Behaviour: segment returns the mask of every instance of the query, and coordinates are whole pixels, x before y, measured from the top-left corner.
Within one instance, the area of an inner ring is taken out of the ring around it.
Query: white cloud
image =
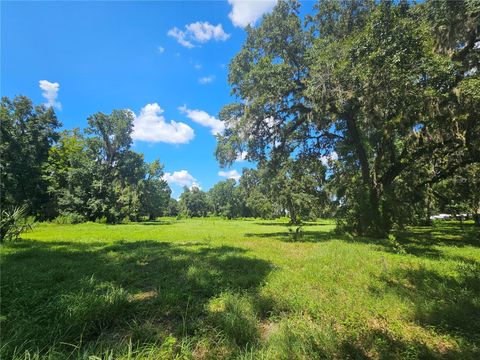
[[[165,48],[161,46],[158,46],[157,50],[159,51],[157,52],[161,54],[165,52]]]
[[[236,157],[235,162],[241,162],[246,161],[247,153],[247,151],[242,151],[239,155],[238,153],[237,159]]]
[[[187,34],[183,31],[179,30],[176,26],[168,31],[167,35],[174,37],[174,38],[178,40],[176,41],[183,46],[189,48],[191,48],[196,47],[190,41],[186,40]]]
[[[225,128],[224,122],[210,115],[206,112],[202,110],[195,110],[189,109],[184,105],[178,108],[180,112],[186,114],[187,117],[193,121],[203,126],[210,128],[213,135],[216,135],[223,132]]]
[[[194,132],[192,128],[185,123],[172,121],[167,122],[162,114],[164,110],[156,103],[148,104],[142,108],[139,115],[134,118],[134,130],[132,135],[132,139],[150,142],[162,142],[176,144],[187,143],[194,138]]]
[[[239,180],[241,176],[237,171],[238,170],[231,170],[229,171],[219,171],[218,174],[219,176],[227,178],[236,180],[237,181]]]
[[[257,1],[249,0],[227,0],[232,7],[232,9],[228,16],[231,20],[234,26],[239,27],[245,27],[250,24],[252,25],[264,14],[272,10],[276,4],[278,0],[255,0]]]
[[[187,170],[182,170],[178,171],[174,171],[173,173],[166,172],[162,178],[170,184],[175,184],[181,186],[186,186],[190,188],[195,187],[199,188],[200,190],[200,186],[196,178],[191,175]]]
[[[194,68],[198,70],[202,69],[202,65],[197,63],[197,64],[194,65]]]
[[[39,86],[43,91],[42,90],[42,95],[47,101],[48,102],[44,104],[48,107],[55,107],[59,109],[61,109],[61,103],[56,101],[58,94],[59,88],[60,86],[58,82],[53,83],[46,80],[40,80],[39,82]]]
[[[204,43],[212,39],[216,41],[223,41],[227,40],[230,36],[230,35],[224,32],[222,24],[219,24],[215,26],[207,22],[197,22],[187,25],[186,26],[187,32],[191,33],[196,41],[201,42],[199,43]]]
[[[213,81],[215,77],[212,75],[208,75],[210,76],[202,77],[198,79],[199,83],[204,85],[209,83],[213,82]]]
[[[333,150],[330,154],[323,156],[321,156],[321,161],[324,166],[329,166],[330,163],[334,161],[338,160],[338,154],[334,151]]]
[[[176,27],[173,28],[168,31],[167,35],[174,37],[177,41],[181,45],[188,48],[192,48],[199,44],[205,43],[211,40],[220,41],[225,41],[231,36],[224,31],[222,24],[213,25],[208,22],[195,22],[185,26],[185,30],[181,30]]]

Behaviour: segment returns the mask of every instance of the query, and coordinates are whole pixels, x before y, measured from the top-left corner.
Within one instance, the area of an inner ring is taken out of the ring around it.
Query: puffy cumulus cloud
[[[203,85],[213,82],[213,81],[215,77],[212,75],[208,76],[199,78],[199,83]]]
[[[238,172],[237,170],[230,170],[228,171],[219,171],[218,174],[219,176],[227,178],[236,180],[237,181],[239,180],[241,176]]]
[[[250,24],[252,25],[264,14],[271,11],[276,4],[278,0],[227,0],[232,7],[232,9],[228,16],[231,20],[234,26],[239,27],[245,27]]]
[[[191,175],[187,170],[182,170],[178,171],[174,171],[173,173],[166,172],[162,178],[170,184],[175,184],[181,186],[186,186],[190,188],[195,187],[199,188],[200,190],[200,186],[196,178]]]
[[[160,142],[178,144],[187,143],[194,138],[194,132],[192,128],[185,123],[172,121],[167,122],[162,114],[164,110],[156,103],[148,104],[142,108],[138,116],[135,115],[132,139],[149,142]]]
[[[161,54],[165,52],[165,48],[161,46],[158,46],[157,50],[159,54]]]
[[[324,166],[329,166],[331,162],[338,160],[338,154],[334,151],[333,151],[327,155],[323,156],[321,156],[321,161]]]
[[[176,27],[174,27],[167,32],[167,35],[175,38],[179,44],[187,48],[192,48],[196,46],[188,40],[187,39],[187,34]]]
[[[205,43],[211,40],[220,41],[225,41],[231,36],[224,31],[222,24],[213,25],[208,22],[195,22],[185,26],[185,30],[180,30],[179,28],[175,27],[169,30],[166,34],[176,39],[178,43],[187,48],[192,48],[199,44]]]
[[[44,104],[48,107],[55,107],[59,109],[61,109],[61,103],[56,100],[58,96],[58,92],[60,86],[58,82],[53,83],[46,80],[40,80],[39,83],[39,87],[43,90],[42,92],[42,96],[48,101]]]
[[[192,34],[193,38],[200,43],[204,43],[213,39],[216,41],[225,41],[231,36],[225,32],[221,23],[215,26],[207,22],[197,22],[186,25],[186,29],[188,33]]]
[[[202,110],[195,110],[189,109],[184,105],[178,108],[181,113],[186,114],[187,117],[193,121],[203,126],[211,128],[211,134],[216,135],[224,132],[225,126],[224,122],[210,115],[206,112]]]

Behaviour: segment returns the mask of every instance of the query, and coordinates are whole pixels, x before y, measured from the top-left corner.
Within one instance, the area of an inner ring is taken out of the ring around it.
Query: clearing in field
[[[335,235],[333,222],[326,221],[309,223],[295,240],[285,221],[223,220],[209,219],[166,220],[114,226],[92,223],[73,225],[40,224],[20,241],[2,245],[2,285],[2,358],[36,358],[39,353],[50,359],[103,358],[187,358],[311,359],[316,358],[433,358],[476,359],[480,354],[480,265],[479,232],[472,225],[447,222],[438,223],[432,228],[417,227],[396,235],[396,240],[373,240]]]

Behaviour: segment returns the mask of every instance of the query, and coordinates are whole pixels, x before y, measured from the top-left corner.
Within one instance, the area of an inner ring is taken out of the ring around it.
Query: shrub
[[[33,218],[30,218],[27,216],[28,212],[28,208],[26,205],[22,205],[2,210],[1,212],[0,227],[0,242],[9,241],[14,241],[18,239],[22,233],[26,231],[31,229],[34,221]]]
[[[95,222],[98,223],[103,224],[107,224],[107,218],[106,216],[102,216],[102,217],[96,219]]]
[[[76,224],[81,223],[85,221],[85,219],[82,215],[75,213],[67,213],[69,214],[60,215],[56,217],[53,221],[54,223],[59,224]]]

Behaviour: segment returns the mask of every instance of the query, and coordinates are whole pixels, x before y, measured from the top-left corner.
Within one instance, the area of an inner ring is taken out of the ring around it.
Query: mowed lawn
[[[442,222],[431,228],[411,228],[396,235],[396,240],[376,240],[335,235],[333,222],[321,221],[304,226],[302,236],[294,239],[286,223],[280,221],[203,219],[166,219],[156,222],[121,225],[86,224],[72,225],[39,224],[20,241],[1,245],[1,359],[37,359],[223,359],[237,358],[246,359],[402,359],[431,358],[480,359],[480,232],[470,224]]]

